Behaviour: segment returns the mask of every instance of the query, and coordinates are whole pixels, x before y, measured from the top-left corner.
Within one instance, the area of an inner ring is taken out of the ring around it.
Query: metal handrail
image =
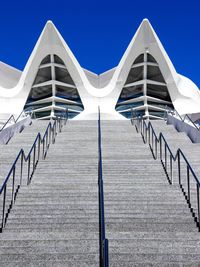
[[[16,199],[19,190],[22,185],[24,174],[28,185],[30,184],[34,173],[40,158],[41,150],[42,145],[42,156],[45,160],[50,144],[55,143],[55,139],[58,132],[62,132],[61,131],[63,124],[66,124],[67,118],[60,117],[56,119],[53,124],[50,120],[43,137],[38,133],[33,144],[30,149],[27,157],[23,149],[20,150],[7,175],[0,189],[0,202],[2,205],[2,214],[0,226],[0,232],[2,232],[5,226],[10,212]],[[27,169],[27,174],[24,173],[25,166]],[[9,195],[8,190],[11,190]],[[26,166],[23,165],[26,163]]]
[[[16,120],[14,116],[15,115],[11,115],[8,119],[4,124],[0,130],[0,133],[7,125],[8,124],[12,121],[15,122],[13,124],[17,123],[19,119],[23,113],[26,115],[24,116],[28,116],[24,113],[24,110],[22,110],[18,117],[17,118]]]
[[[104,204],[104,193],[103,184],[102,165],[102,158],[101,139],[101,124],[100,111],[100,107],[98,110],[98,188],[99,208],[99,257],[100,267],[108,267],[109,265],[108,245],[108,239],[106,238],[105,229],[105,223]]]
[[[186,157],[183,152],[179,147],[174,155],[171,150],[171,149],[164,136],[162,132],[159,133],[159,136],[157,136],[153,127],[150,121],[147,124],[144,119],[140,117],[135,118],[131,120],[132,124],[135,125],[137,131],[141,133],[144,143],[148,143],[154,159],[158,159],[158,153],[159,151],[160,160],[168,180],[169,184],[175,183],[174,173],[176,169],[178,173],[178,183],[184,195],[193,217],[200,232],[200,199],[199,195],[200,187],[200,183],[198,178]],[[135,124],[134,121],[138,122]],[[159,144],[159,150],[158,147],[158,142]],[[175,162],[177,164],[175,167]]]
[[[186,114],[182,117],[175,108],[173,109],[169,109],[167,106],[166,111],[166,115],[169,114],[171,114],[174,118],[176,114],[182,122],[186,122],[184,121],[189,120],[190,123],[199,131],[200,131],[200,125],[198,128],[198,125],[192,120],[188,114]]]

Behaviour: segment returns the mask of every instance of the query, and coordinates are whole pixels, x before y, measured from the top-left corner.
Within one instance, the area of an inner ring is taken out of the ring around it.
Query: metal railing
[[[47,118],[44,117],[43,119],[42,117],[40,118],[36,116],[36,113],[39,113],[33,109],[31,110],[24,110],[24,111],[27,116],[29,115],[31,119],[35,119],[42,120]],[[67,109],[66,107],[65,111],[62,111],[62,117],[66,118],[67,120],[69,117],[68,107]],[[59,115],[55,115],[50,119],[56,119],[54,118],[61,116]]]
[[[102,165],[102,159],[101,140],[101,125],[100,110],[99,108],[98,115],[98,188],[99,208],[99,257],[100,267],[108,267],[109,265],[108,246],[108,239],[106,238],[105,229],[105,224],[104,205],[104,193],[103,184]]]
[[[158,154],[168,180],[169,184],[178,184],[182,191],[186,200],[195,222],[200,232],[200,199],[199,195],[200,187],[200,183],[198,178],[190,164],[181,149],[178,149],[175,154],[173,154],[163,134],[161,133],[157,136],[153,127],[150,121],[146,122],[140,116],[131,120],[132,124],[135,125],[137,132],[141,133],[144,143],[148,143],[154,159],[158,159]]]
[[[18,122],[19,119],[22,115],[23,113],[25,117],[29,116],[23,112],[25,111],[23,109],[22,111],[17,118],[16,120],[14,116],[15,115],[11,115],[1,128],[0,131],[0,132],[4,129],[10,124],[12,125]]]
[[[192,125],[194,127],[199,131],[200,131],[200,126],[194,122],[188,114],[186,114],[183,116],[181,116],[175,108],[171,109],[168,108],[170,107],[166,107],[165,112],[165,119],[167,118],[167,114],[169,114],[174,117],[178,117],[182,122],[188,123]]]
[[[10,212],[16,200],[17,195],[20,188],[25,179],[26,184],[29,185],[31,181],[39,160],[40,158],[40,153],[45,160],[50,144],[54,144],[57,133],[61,131],[63,124],[66,124],[66,119],[61,118],[57,118],[54,122],[49,122],[44,134],[43,138],[39,132],[27,156],[26,157],[25,153],[23,149],[20,150],[5,179],[0,189],[0,210],[2,210],[1,216],[0,227],[0,232],[2,232],[5,226]]]

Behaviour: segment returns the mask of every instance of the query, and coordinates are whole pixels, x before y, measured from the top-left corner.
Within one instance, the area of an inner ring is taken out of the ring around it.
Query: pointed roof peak
[[[140,26],[140,27],[144,27],[144,26],[152,28],[150,27],[152,27],[150,21],[146,18],[144,18],[141,23]]]
[[[45,23],[48,24],[53,24],[52,20],[49,20]]]
[[[44,29],[49,28],[56,28],[54,24],[51,20],[48,20],[45,25],[44,28]]]
[[[142,21],[142,22],[146,22],[150,23],[148,19],[146,18],[145,17]]]

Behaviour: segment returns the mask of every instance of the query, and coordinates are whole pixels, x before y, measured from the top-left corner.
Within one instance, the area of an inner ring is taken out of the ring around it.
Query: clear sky
[[[120,60],[143,18],[148,18],[154,28],[173,63],[178,73],[182,74],[190,78],[200,87],[200,70],[199,66],[200,58],[200,0],[170,0],[166,1],[154,0],[149,1],[145,0],[138,1],[130,0],[101,0],[97,1],[93,0],[76,1],[70,0],[48,0],[19,1],[1,1],[0,24],[0,60],[21,70],[23,69],[41,32],[47,20],[52,20],[64,38],[82,67],[86,68],[98,74],[116,66]]]

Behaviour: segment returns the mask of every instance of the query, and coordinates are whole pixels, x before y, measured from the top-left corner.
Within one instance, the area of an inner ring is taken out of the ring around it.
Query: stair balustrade
[[[132,116],[131,123],[136,126],[136,131],[141,133],[144,143],[149,145],[150,149],[155,160],[159,157],[167,178],[170,185],[171,184],[176,184],[177,182],[182,191],[195,222],[200,232],[200,199],[199,195],[200,187],[200,183],[198,178],[190,164],[184,154],[180,148],[173,154],[162,132],[157,136],[153,127],[150,121],[145,121],[142,117],[138,116]],[[175,173],[178,175],[177,180],[175,180]]]
[[[4,130],[7,126],[15,124],[19,121],[20,118],[24,116],[25,117],[26,117],[29,115],[23,112],[25,111],[23,109],[22,111],[16,119],[15,119],[14,115],[11,115],[8,119],[3,125],[0,130],[0,132]]]
[[[175,108],[171,109],[168,108],[170,107],[166,107],[165,110],[165,120],[167,120],[167,116],[168,114],[176,118],[179,118],[179,120],[186,123],[191,125],[199,131],[200,131],[200,126],[192,120],[190,116],[187,114],[186,114],[182,116],[181,116]]]
[[[56,136],[59,131],[60,133],[64,124],[66,124],[67,116],[63,116],[65,117],[60,117],[56,118],[53,123],[50,121],[44,133],[43,137],[38,133],[32,146],[31,147],[27,157],[23,149],[20,150],[7,175],[0,189],[0,209],[2,209],[1,215],[0,232],[2,232],[6,224],[8,217],[13,206],[16,200],[17,195],[22,184],[25,178],[28,186],[30,184],[34,173],[40,158],[40,154],[42,154],[42,158],[45,159],[50,145],[55,143]]]

